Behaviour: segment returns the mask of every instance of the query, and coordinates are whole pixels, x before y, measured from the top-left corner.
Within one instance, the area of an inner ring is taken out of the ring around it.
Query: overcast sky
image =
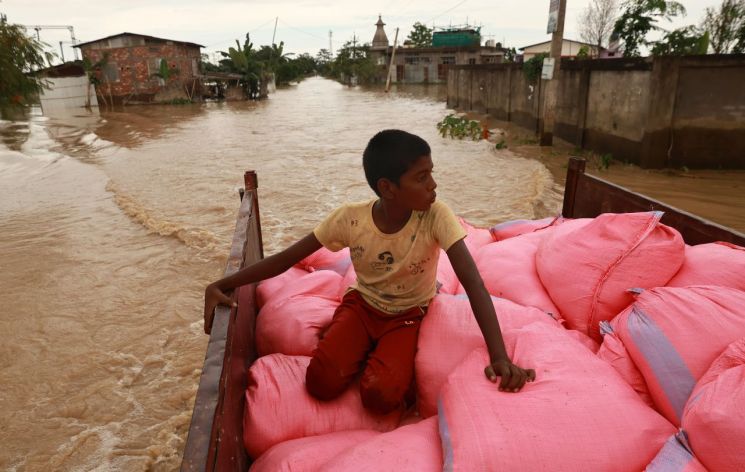
[[[400,28],[399,43],[408,35],[414,22],[419,21],[431,26],[461,25],[467,23],[482,27],[482,36],[515,48],[550,39],[545,32],[550,0],[381,0],[377,1],[339,0],[216,0],[0,0],[0,12],[6,14],[9,22],[27,25],[72,25],[78,42],[89,41],[126,31],[201,44],[209,54],[229,48],[238,39],[242,42],[246,32],[250,32],[255,47],[271,43],[275,21],[278,16],[275,42],[284,41],[286,52],[316,54],[320,48],[329,48],[329,31],[332,31],[332,46],[334,51],[355,34],[360,42],[372,42],[378,15],[382,15],[389,41],[393,43],[396,27]],[[721,0],[681,0],[688,12],[687,16],[665,26],[673,28],[700,22],[706,7],[718,5]],[[590,0],[568,0],[565,30],[565,37],[578,40],[577,19]],[[59,41],[70,41],[68,30],[45,30],[40,31],[41,38],[59,54]],[[69,60],[72,54],[69,44],[63,43],[65,57]]]

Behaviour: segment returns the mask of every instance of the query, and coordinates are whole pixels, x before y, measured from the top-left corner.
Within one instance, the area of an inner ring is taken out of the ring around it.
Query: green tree
[[[724,0],[720,5],[718,10],[711,7],[706,8],[704,20],[702,21],[701,28],[709,34],[711,48],[715,54],[725,54],[731,52],[742,52],[742,50],[736,51],[738,42],[741,44],[745,43],[745,0]]]
[[[259,81],[263,73],[263,65],[256,59],[253,45],[250,41],[250,37],[247,32],[243,46],[236,40],[236,48],[230,47],[227,52],[221,50],[220,52],[224,59],[219,62],[225,72],[237,73],[243,76],[241,83],[248,98],[257,98],[259,94]]]
[[[654,43],[652,49],[652,54],[656,56],[665,55],[683,55],[706,54],[709,46],[709,33],[701,31],[694,26],[688,26],[667,32],[661,40]]]
[[[337,55],[332,64],[330,70],[330,75],[339,80],[347,81],[352,77],[356,77],[359,83],[367,83],[374,82],[378,77],[379,71],[369,54],[370,45],[366,43],[359,46],[356,41],[348,41],[337,51]]]
[[[624,11],[615,23],[614,32],[624,43],[624,57],[638,57],[641,53],[640,48],[651,43],[645,38],[650,31],[658,31],[663,29],[656,24],[661,19],[669,21],[676,16],[685,13],[683,5],[673,0],[629,0],[624,6]]]
[[[506,48],[504,58],[506,63],[512,63],[516,62],[517,54],[516,48],[512,47],[513,48]]]
[[[0,15],[0,109],[23,105],[47,87],[46,80],[32,73],[43,68],[52,61],[53,55],[44,51],[44,44],[27,35],[24,26],[7,23],[5,15]]]
[[[407,38],[411,43],[415,47],[431,47],[432,43],[432,34],[433,30],[425,25],[419,22],[415,22],[412,30],[409,34]]]

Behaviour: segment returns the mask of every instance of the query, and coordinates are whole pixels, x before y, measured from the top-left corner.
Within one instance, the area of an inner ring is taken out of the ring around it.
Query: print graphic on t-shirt
[[[422,273],[425,271],[424,267],[431,259],[432,258],[428,258],[426,259],[412,263],[408,267],[411,274],[414,275]]]
[[[366,249],[362,246],[359,245],[350,247],[350,256],[353,261],[358,259],[362,257]]]
[[[394,259],[392,253],[388,251],[385,251],[377,255],[377,261],[371,262],[371,266],[374,270],[379,271],[384,271],[388,272],[392,271],[392,264],[394,263]]]

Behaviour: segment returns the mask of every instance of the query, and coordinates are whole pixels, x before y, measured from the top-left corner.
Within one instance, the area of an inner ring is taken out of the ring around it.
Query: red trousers
[[[336,310],[332,321],[313,354],[306,375],[306,388],[311,395],[320,400],[330,400],[338,396],[361,375],[360,388],[362,403],[368,410],[381,414],[393,411],[404,403],[404,399],[412,384],[414,372],[414,362],[418,333],[425,309],[418,306],[397,315],[387,314],[367,304],[358,292],[353,290],[347,293]]]

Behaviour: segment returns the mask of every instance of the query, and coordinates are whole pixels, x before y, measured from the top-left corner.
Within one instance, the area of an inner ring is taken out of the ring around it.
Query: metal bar
[[[562,214],[565,218],[570,218],[574,217],[574,206],[576,197],[578,181],[580,174],[584,174],[585,170],[586,162],[584,159],[576,157],[570,157],[568,165],[564,196]]]

